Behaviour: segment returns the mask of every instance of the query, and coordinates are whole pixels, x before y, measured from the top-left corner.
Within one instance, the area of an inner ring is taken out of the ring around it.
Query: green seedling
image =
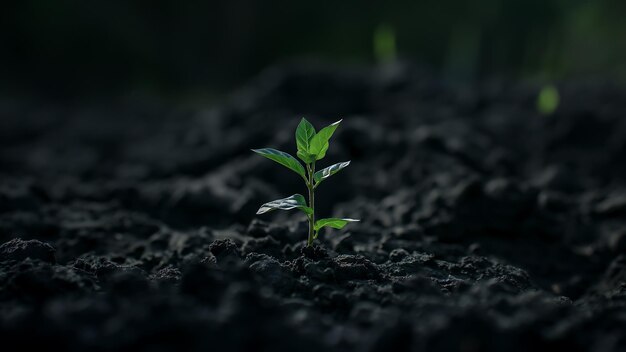
[[[295,194],[289,197],[273,201],[263,204],[256,214],[263,214],[277,209],[284,210],[298,209],[306,214],[309,226],[307,246],[311,246],[313,242],[318,236],[321,229],[325,227],[340,229],[350,222],[360,221],[348,218],[325,218],[316,220],[315,211],[315,190],[325,180],[349,165],[350,161],[337,163],[320,170],[316,171],[316,161],[323,159],[329,147],[329,140],[339,125],[341,120],[334,123],[316,132],[312,124],[303,118],[299,124],[295,132],[297,151],[297,156],[304,162],[305,167],[295,158],[289,154],[272,148],[254,149],[252,151],[284,166],[301,176],[305,183],[308,191],[308,204],[302,194]]]

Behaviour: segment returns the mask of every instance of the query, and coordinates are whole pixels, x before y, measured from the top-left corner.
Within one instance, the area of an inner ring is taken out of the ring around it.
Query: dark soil
[[[0,341],[3,350],[35,348],[82,351],[160,351],[165,350],[268,351],[625,351],[626,341],[626,92],[609,85],[562,84],[560,108],[551,117],[538,114],[535,106],[537,87],[495,81],[467,88],[454,85],[410,67],[353,70],[296,66],[270,70],[218,107],[188,107],[148,100],[62,104],[4,101],[0,103]],[[344,117],[323,165],[352,159],[350,167],[326,181],[318,190],[319,215],[361,218],[362,222],[325,232],[315,248],[303,248],[307,230],[303,216],[295,212],[276,212],[260,217],[254,213],[263,202],[306,191],[297,175],[250,152],[249,148],[272,147],[294,153],[293,131],[302,115],[319,127]]]

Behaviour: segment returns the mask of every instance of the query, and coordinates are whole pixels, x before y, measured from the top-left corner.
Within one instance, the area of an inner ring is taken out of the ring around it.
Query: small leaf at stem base
[[[322,228],[325,227],[329,227],[337,229],[342,229],[347,224],[350,222],[356,222],[361,221],[357,219],[343,218],[326,218],[324,219],[320,219],[315,222],[315,226],[314,227],[315,231],[317,231]]]

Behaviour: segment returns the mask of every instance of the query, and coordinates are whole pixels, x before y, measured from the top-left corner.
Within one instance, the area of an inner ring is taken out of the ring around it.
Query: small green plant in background
[[[560,95],[558,90],[555,86],[551,85],[545,85],[540,91],[537,97],[537,108],[540,113],[544,115],[550,115],[554,113],[558,107],[560,102]]]
[[[263,214],[277,209],[284,210],[298,209],[306,214],[309,224],[307,245],[311,246],[313,242],[318,236],[321,229],[325,227],[340,229],[350,222],[355,222],[360,220],[345,218],[325,218],[316,220],[315,211],[315,190],[325,180],[349,165],[351,161],[340,162],[316,171],[316,162],[324,158],[329,147],[329,141],[342,120],[336,122],[316,132],[312,124],[303,118],[300,122],[295,132],[297,155],[304,163],[305,167],[295,158],[289,154],[272,148],[254,149],[252,151],[284,166],[301,176],[305,182],[308,192],[308,204],[302,194],[295,194],[289,197],[273,201],[263,204],[256,214]]]
[[[396,35],[394,29],[390,26],[386,24],[381,24],[375,28],[373,35],[373,51],[375,59],[380,63],[388,63],[396,61]]]

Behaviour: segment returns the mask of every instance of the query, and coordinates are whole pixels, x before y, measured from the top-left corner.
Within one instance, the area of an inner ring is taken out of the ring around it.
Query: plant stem
[[[307,246],[312,246],[314,238],[315,212],[315,203],[313,179],[313,175],[315,171],[315,164],[314,162],[307,166],[308,176],[308,185],[307,185],[309,197],[309,206],[312,210],[312,214],[308,216],[309,224],[309,231],[307,243]]]

